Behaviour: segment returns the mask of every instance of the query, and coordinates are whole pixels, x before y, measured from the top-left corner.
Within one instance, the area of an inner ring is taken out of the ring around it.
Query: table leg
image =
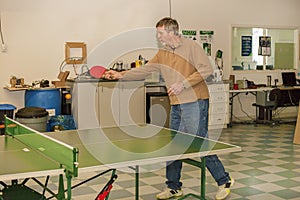
[[[201,169],[201,179],[200,184],[201,182],[200,191],[200,196],[195,194],[190,193],[185,195],[178,199],[178,200],[182,200],[186,199],[190,197],[193,197],[200,200],[205,200],[206,192],[206,160],[204,156],[202,159],[201,157],[201,161],[202,162],[191,159],[184,159],[183,162],[184,162],[191,165],[195,166]]]
[[[63,174],[60,174],[59,177],[59,183],[58,190],[57,199],[59,200],[63,200],[65,199],[65,195],[64,184]],[[69,194],[68,195],[69,197]]]
[[[135,194],[136,198],[134,199],[138,200],[139,198],[139,166],[136,166],[135,169],[135,188],[136,192],[135,190],[136,196]]]
[[[129,168],[135,170],[135,200],[138,200],[139,198],[139,167],[138,165],[134,167],[130,166]]]
[[[206,191],[206,160],[204,156],[202,159],[201,157],[200,169],[201,167],[201,198],[204,199],[205,199]]]
[[[232,127],[233,113],[233,103],[234,95],[232,92],[231,95],[229,99],[230,109],[230,116],[229,127]]]

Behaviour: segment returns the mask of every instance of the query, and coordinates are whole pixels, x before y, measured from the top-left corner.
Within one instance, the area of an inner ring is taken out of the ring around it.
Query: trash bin
[[[45,108],[35,107],[27,107],[20,109],[16,112],[15,117],[16,121],[20,122],[20,123],[33,129],[40,132],[46,132],[47,130],[47,123],[49,114],[46,110]]]
[[[5,115],[10,118],[13,119],[14,115],[14,110],[17,108],[13,105],[9,104],[0,104],[0,135],[3,135],[5,132],[5,128],[4,123],[5,125],[4,119],[5,119],[4,117]]]

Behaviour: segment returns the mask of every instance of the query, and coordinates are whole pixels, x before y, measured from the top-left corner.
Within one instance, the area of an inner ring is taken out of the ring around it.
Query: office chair
[[[269,101],[273,101],[274,103],[274,104],[262,106],[263,105],[257,105],[256,103],[252,104],[252,105],[256,107],[256,119],[255,124],[256,126],[258,122],[262,122],[263,124],[267,124],[271,126],[275,126],[279,124],[279,121],[272,118],[272,112],[276,110],[277,109],[279,104],[277,103],[281,102],[281,93],[280,89],[276,89],[278,88],[271,90],[269,94]],[[259,114],[257,113],[262,111],[263,108],[263,119],[259,119]]]

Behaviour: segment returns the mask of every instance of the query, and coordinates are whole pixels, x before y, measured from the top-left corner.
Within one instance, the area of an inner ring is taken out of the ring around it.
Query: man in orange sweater
[[[208,76],[212,74],[213,70],[209,60],[202,48],[194,41],[181,37],[179,33],[179,26],[176,20],[168,17],[162,19],[156,24],[158,40],[162,43],[163,48],[158,50],[155,56],[143,67],[133,69],[127,72],[120,73],[115,71],[108,71],[105,75],[105,79],[141,80],[148,76],[151,72],[160,72],[165,81],[171,106],[170,121],[170,128],[176,130],[185,132],[203,137],[208,137],[208,124],[209,92],[205,81]],[[206,166],[214,178],[218,185],[219,189],[216,195],[216,199],[225,199],[229,194],[234,181],[225,170],[222,163],[216,155],[206,156]],[[182,163],[180,160],[176,160],[167,162],[166,170],[167,188],[162,192],[157,195],[157,199],[167,199],[183,195],[182,189],[182,182],[180,182]]]

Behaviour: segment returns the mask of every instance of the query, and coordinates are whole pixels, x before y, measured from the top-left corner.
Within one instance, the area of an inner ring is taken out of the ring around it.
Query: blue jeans
[[[199,100],[195,102],[175,105],[171,105],[170,122],[170,128],[176,130],[185,132],[203,137],[208,137],[208,117],[209,99]],[[216,155],[206,156],[206,166],[219,186],[224,184],[229,181],[229,174],[225,170],[223,165],[219,159]],[[176,189],[181,189],[182,185],[180,181],[182,165],[182,161],[179,160],[167,162],[166,172],[167,184],[168,188],[178,190]]]

